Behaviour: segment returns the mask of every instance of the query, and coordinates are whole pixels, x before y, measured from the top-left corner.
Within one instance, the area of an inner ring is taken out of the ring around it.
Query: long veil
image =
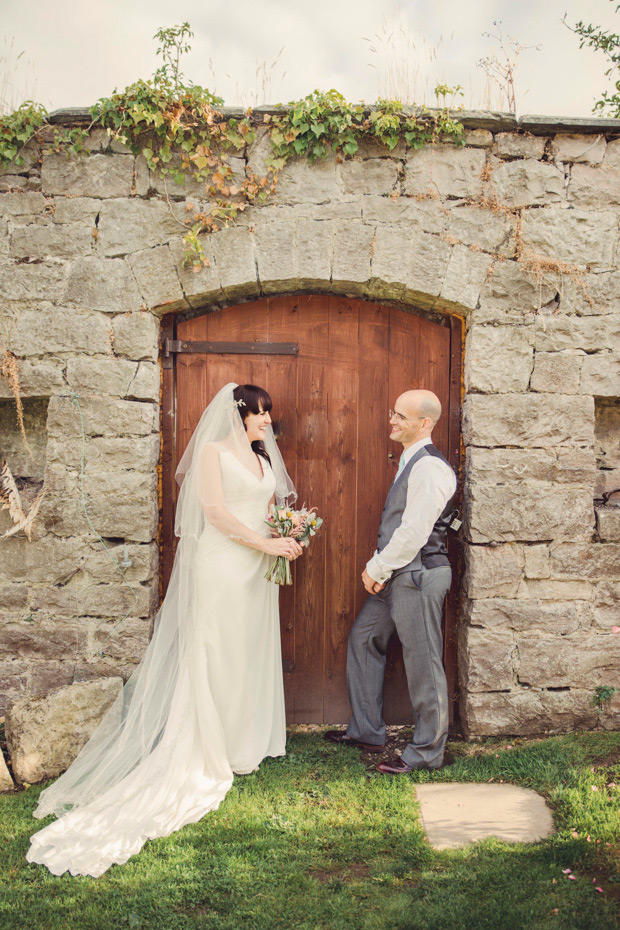
[[[112,864],[124,862],[150,838],[166,835],[217,807],[230,787],[233,775],[226,757],[223,732],[212,703],[203,668],[197,667],[193,645],[196,622],[204,622],[195,600],[194,567],[197,545],[206,521],[205,512],[209,506],[220,502],[206,467],[205,449],[215,443],[228,449],[242,461],[253,455],[233,393],[236,383],[225,384],[203,413],[175,475],[181,485],[174,528],[179,541],[167,593],[155,619],[153,636],[142,661],[125,684],[122,691],[68,770],[41,794],[34,816],[40,819],[54,812],[59,819],[33,835],[27,859],[45,864],[55,875],[64,873],[99,875]],[[276,502],[291,502],[295,493],[270,428],[265,443],[276,479]]]

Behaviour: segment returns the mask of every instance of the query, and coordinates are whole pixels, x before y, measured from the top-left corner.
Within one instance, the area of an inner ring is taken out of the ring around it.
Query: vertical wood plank
[[[442,405],[442,415],[433,432],[433,443],[447,459],[449,455],[450,397],[450,354],[451,332],[449,326],[445,326],[420,318],[419,368],[421,381],[420,387],[433,391],[439,398]]]
[[[160,579],[160,601],[165,596],[172,570],[175,552],[174,520],[177,496],[177,487],[175,479],[176,457],[175,413],[175,362],[173,356],[168,367],[161,368],[161,467],[160,480],[161,494],[160,561],[161,566]],[[173,314],[168,314],[161,320],[160,345],[163,346],[165,340],[175,338],[175,320]]]
[[[463,566],[461,538],[450,532],[448,532],[448,550],[453,572],[452,585],[446,600],[444,615],[444,663],[448,685],[450,721],[458,720],[459,697],[457,639],[461,597]],[[462,482],[460,420],[462,394],[462,356],[463,320],[451,316],[450,321],[451,338],[450,349],[449,444],[449,453],[448,458],[457,475],[458,480],[455,506],[462,510]]]
[[[273,421],[279,448],[290,476],[298,489],[297,460],[298,422],[299,414],[297,396],[297,358],[293,356],[271,356],[268,360],[267,389],[273,400]],[[293,585],[280,587],[280,622],[286,708],[288,722],[293,722],[297,673],[295,666],[296,610],[298,599],[298,575],[300,563],[296,561],[292,567]],[[269,342],[298,342],[297,324],[298,316],[296,299],[288,297],[269,298]],[[299,506],[304,502],[299,498],[295,506]]]
[[[326,535],[327,558],[325,571],[326,591],[324,721],[330,723],[348,721],[350,712],[346,683],[346,657],[348,633],[355,619],[354,606],[357,525],[356,514],[356,454],[360,410],[358,404],[358,342],[359,310],[357,301],[331,297],[329,301],[329,363],[327,367],[327,418],[328,440],[327,495],[329,503],[329,531]]]
[[[300,351],[297,364],[299,409],[297,474],[300,499],[315,507],[327,523],[312,543],[309,550],[296,564],[297,586],[295,653],[295,702],[290,712],[294,722],[323,722],[323,673],[325,624],[325,577],[327,536],[331,531],[326,484],[326,473],[328,457],[328,442],[325,368],[328,357],[329,321],[327,299],[314,296],[295,297],[298,310],[298,331]]]

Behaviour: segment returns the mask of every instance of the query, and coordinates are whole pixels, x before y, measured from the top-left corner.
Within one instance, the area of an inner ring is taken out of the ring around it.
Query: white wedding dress
[[[33,836],[27,860],[45,865],[52,873],[99,876],[114,863],[123,863],[149,839],[166,836],[218,807],[232,784],[233,773],[251,773],[266,756],[284,756],[286,739],[277,586],[264,579],[273,558],[228,536],[203,519],[192,546],[185,550],[185,590],[182,559],[177,556],[166,602],[169,617],[177,610],[180,618],[169,626],[168,642],[163,623],[158,644],[146,655],[134,688],[125,687],[130,696],[113,707],[91,751],[92,761],[85,752],[59,781],[44,791],[36,816],[44,816],[53,810],[63,815]],[[228,512],[262,537],[270,534],[264,521],[277,481],[269,464],[262,458],[263,475],[260,479],[230,451],[218,445],[224,503]],[[119,744],[127,735],[128,745],[121,751]],[[188,543],[182,536],[179,547]]]

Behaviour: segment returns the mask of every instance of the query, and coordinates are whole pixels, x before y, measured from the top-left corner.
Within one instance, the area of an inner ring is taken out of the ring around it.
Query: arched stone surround
[[[465,148],[443,145],[420,151],[363,149],[355,160],[289,164],[281,176],[277,204],[246,210],[235,225],[204,240],[209,266],[197,275],[183,266],[182,220],[201,192],[188,183],[169,205],[141,159],[114,150],[102,139],[95,156],[68,159],[47,152],[0,192],[0,318],[16,357],[35,462],[31,468],[19,450],[8,385],[0,381],[6,454],[24,480],[26,496],[43,474],[47,491],[38,536],[31,544],[17,537],[0,542],[1,670],[5,700],[93,677],[128,672],[142,654],[158,599],[159,320],[171,311],[201,312],[268,295],[319,292],[376,300],[429,314],[450,314],[463,318],[466,335],[463,380],[463,483],[465,498],[463,598],[460,649],[463,719],[470,735],[551,732],[599,723],[593,688],[618,681],[620,635],[614,635],[620,593],[618,509],[596,506],[593,499],[620,485],[617,455],[619,314],[617,304],[620,141],[582,137],[470,130]],[[80,421],[68,392],[79,392],[86,433],[85,489],[91,521],[120,555],[125,540],[133,565],[127,573],[139,596],[131,616],[97,653],[112,624],[134,601],[85,522],[80,495]],[[586,291],[575,274],[547,272],[541,282],[523,260],[523,251],[590,270]],[[265,151],[261,135],[238,160],[257,169]],[[517,242],[514,214],[488,208],[491,196],[520,213]],[[618,698],[600,719],[608,727],[618,723]]]

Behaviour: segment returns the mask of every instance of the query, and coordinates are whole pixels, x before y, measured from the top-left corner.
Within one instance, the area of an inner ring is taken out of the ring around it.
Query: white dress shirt
[[[454,472],[445,462],[433,455],[425,455],[411,467],[408,479],[407,500],[401,523],[383,550],[375,553],[365,567],[372,580],[383,584],[389,579],[394,571],[411,562],[427,541],[438,518],[456,490],[456,480]],[[403,453],[405,466],[421,447],[432,443],[431,436],[410,445]]]

